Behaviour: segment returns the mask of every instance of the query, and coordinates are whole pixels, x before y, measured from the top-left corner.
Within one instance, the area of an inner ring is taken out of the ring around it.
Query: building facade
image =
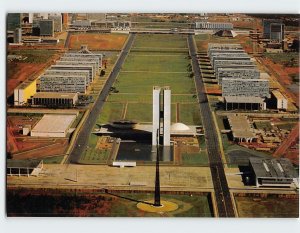
[[[21,84],[16,88],[14,90],[14,105],[16,106],[20,106],[26,104],[31,97],[36,93],[36,80],[32,81],[26,81]]]
[[[38,92],[33,96],[32,101],[32,105],[50,107],[57,107],[70,108],[75,106],[78,101],[78,93],[69,93],[49,92]]]
[[[48,19],[42,19],[44,20],[39,20],[40,36],[46,36],[53,37],[54,35],[54,20]]]
[[[87,85],[85,76],[74,76],[68,75],[70,76],[48,75],[42,75],[40,78],[40,84],[39,88],[41,92],[56,92],[73,93],[77,93],[77,92],[85,94]]]
[[[269,82],[268,80],[260,79],[241,79],[227,78],[225,79],[227,80],[222,82],[222,97],[231,96],[255,97],[259,97],[264,98],[269,97]]]
[[[216,22],[196,22],[195,24],[195,28],[198,29],[215,30],[231,30],[233,29],[233,25],[232,23]]]

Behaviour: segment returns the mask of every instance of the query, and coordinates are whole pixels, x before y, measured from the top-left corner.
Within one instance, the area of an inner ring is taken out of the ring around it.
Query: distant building
[[[106,13],[87,13],[87,18],[88,20],[97,21],[105,21],[106,19]]]
[[[7,31],[13,31],[18,28],[21,28],[21,22],[22,18],[20,13],[8,13],[7,16]]]
[[[41,160],[21,160],[10,159],[6,160],[6,172],[7,176],[28,176],[26,177],[33,176],[38,176],[41,171],[42,171],[43,167],[43,161]]]
[[[170,142],[171,112],[171,91],[169,87],[164,87],[162,88],[154,85],[153,90],[153,118],[152,141],[152,145],[154,146],[161,145],[166,146],[170,146]],[[163,105],[161,110],[160,104],[162,100]]]
[[[75,105],[78,101],[78,93],[69,93],[49,92],[38,92],[33,96],[32,101],[32,105],[51,107],[70,108],[75,106]]]
[[[250,58],[248,54],[244,52],[242,53],[226,53],[226,51],[223,52],[225,53],[212,53],[210,57],[210,60],[213,67],[215,66],[215,62],[218,60],[243,60],[250,61]]]
[[[84,76],[62,75],[42,75],[40,78],[40,84],[39,88],[41,92],[53,92],[74,93],[78,93],[76,92],[82,93],[86,93],[87,84],[86,81],[86,77]]]
[[[47,70],[46,69],[45,75],[49,75],[66,76],[84,76],[86,80],[87,85],[91,84],[90,83],[90,72],[87,70],[83,70],[69,69],[71,70],[65,69],[57,69],[51,68]]]
[[[217,74],[216,74],[218,82],[219,85],[223,85],[222,84],[223,79],[229,78],[240,79],[259,79],[260,77],[260,72],[254,68],[242,68],[236,67],[230,68],[226,67],[228,68],[218,68],[217,70]]]
[[[36,80],[32,81],[26,81],[21,84],[16,88],[14,90],[14,105],[16,106],[20,106],[25,104],[29,101],[27,100],[33,97],[32,96],[36,93]]]
[[[62,65],[56,64],[51,66],[51,69],[56,70],[85,70],[89,71],[89,80],[88,84],[94,80],[94,77],[96,73],[94,69],[93,65],[77,64],[68,64]]]
[[[60,14],[50,14],[48,18],[49,18],[49,19],[54,21],[54,32],[61,32],[62,30],[62,15]]]
[[[255,181],[257,187],[291,187],[296,180],[298,180],[298,175],[295,169],[289,159],[284,158],[280,159],[265,159],[250,157],[249,160],[250,167],[252,171]]]
[[[235,115],[233,116],[228,116],[228,120],[231,130],[233,138],[234,141],[241,142],[251,142],[255,140],[257,138],[253,130],[250,126],[249,120],[248,120],[247,116]]]
[[[274,40],[280,42],[282,42],[284,39],[284,25],[281,19],[264,19],[263,22],[263,37],[266,39]]]
[[[220,22],[196,22],[195,25],[195,29],[214,30],[231,30],[233,29],[233,25],[232,23]]]
[[[278,90],[273,90],[271,93],[272,99],[276,104],[276,108],[280,110],[287,110],[288,106],[288,101],[286,97],[284,97],[282,93]]]
[[[269,98],[269,80],[261,78],[261,73],[256,68],[256,66],[248,54],[244,52],[240,44],[220,44],[212,43],[208,45],[208,51],[207,53],[210,59],[211,64],[214,70],[219,85],[222,85],[222,97],[223,97],[226,110],[233,109],[248,109],[252,110],[259,109],[266,109],[266,105],[265,98]]]
[[[214,72],[217,73],[217,69],[220,68],[244,68],[248,69],[251,68],[255,68],[256,66],[253,61],[249,60],[216,60],[214,64]]]
[[[21,43],[22,41],[22,29],[21,28],[17,28],[16,30],[15,28],[14,35],[14,43]]]
[[[38,17],[42,19],[48,19],[49,15],[49,13],[37,13]]]
[[[56,115],[49,114],[45,114],[42,118],[34,127],[31,131],[31,136],[40,137],[66,137],[70,128],[72,123],[76,120],[76,115],[64,115],[54,114]]]
[[[76,20],[72,22],[72,26],[75,27],[83,28],[87,28],[91,27],[91,21],[89,20]]]
[[[33,22],[34,14],[32,13],[27,14],[29,15],[28,18],[28,23],[32,24]]]
[[[65,27],[69,26],[68,25],[68,13],[63,13],[62,16],[62,22]]]
[[[46,36],[53,37],[54,35],[54,20],[48,19],[42,19],[44,20],[40,20],[39,23],[40,32],[40,36]]]

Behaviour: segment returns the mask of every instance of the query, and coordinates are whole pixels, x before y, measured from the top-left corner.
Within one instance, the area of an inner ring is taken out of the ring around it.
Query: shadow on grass
[[[130,198],[119,195],[109,192],[108,191],[107,189],[102,190],[107,194],[120,198],[128,200],[134,202],[139,203],[143,203],[149,205],[154,206],[154,203],[153,203],[142,201],[137,200]]]

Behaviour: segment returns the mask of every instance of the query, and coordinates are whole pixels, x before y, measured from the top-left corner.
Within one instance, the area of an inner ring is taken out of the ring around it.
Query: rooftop
[[[246,116],[235,115],[233,116],[228,116],[228,120],[234,137],[237,138],[254,138],[255,136],[255,134],[253,133],[247,118]]]
[[[41,160],[16,160],[8,159],[7,162],[7,168],[36,168],[41,162]]]
[[[38,92],[32,97],[35,98],[68,98],[68,99],[72,98],[72,99],[79,94],[75,93],[68,93],[52,92]]]
[[[259,97],[255,97],[251,96],[253,97],[237,96],[225,96],[224,98],[227,103],[257,103],[262,104],[264,102],[264,98]]]
[[[32,132],[49,132],[54,133],[59,132],[57,133],[65,132],[69,127],[76,117],[76,115],[64,115],[56,114],[58,115],[51,114],[47,114],[43,116],[43,117],[36,125],[32,130]]]
[[[289,159],[283,158],[276,160],[278,159],[265,159],[250,157],[249,160],[252,167],[257,177],[265,177],[272,178],[270,177],[279,178],[298,178],[298,175],[295,169]]]
[[[283,97],[283,94],[278,90],[273,90],[272,93],[277,99],[286,99],[284,95]]]

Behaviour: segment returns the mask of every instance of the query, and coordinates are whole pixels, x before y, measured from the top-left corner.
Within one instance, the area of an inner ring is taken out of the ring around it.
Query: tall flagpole
[[[155,191],[154,202],[154,206],[158,207],[161,206],[160,197],[160,182],[159,175],[160,177],[159,170],[159,130],[161,129],[157,129],[157,136],[156,141],[157,139],[156,151],[157,155],[156,156],[156,168],[155,185]]]

